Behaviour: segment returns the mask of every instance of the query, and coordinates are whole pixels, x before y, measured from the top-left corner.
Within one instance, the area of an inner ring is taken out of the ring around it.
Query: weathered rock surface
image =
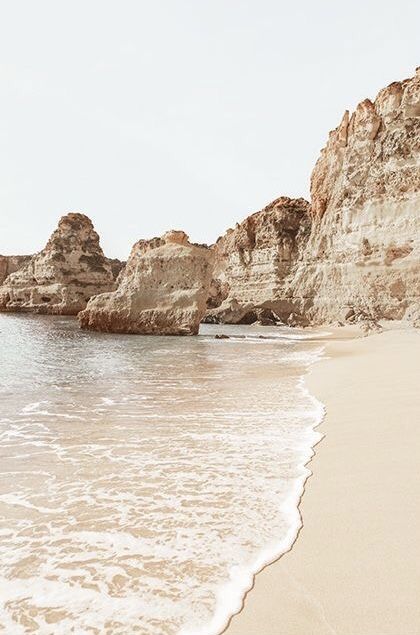
[[[114,279],[116,282],[121,272],[124,268],[126,264],[126,262],[125,261],[121,261],[118,259],[105,258],[110,267]]]
[[[7,276],[0,288],[0,311],[29,312],[74,315],[84,308],[91,296],[115,288],[115,280],[110,262],[104,255],[99,243],[99,238],[89,218],[81,213],[69,213],[61,218],[57,228],[53,233],[44,249],[30,258],[23,267]]]
[[[346,319],[346,314],[359,316],[374,321],[378,319],[415,319],[420,313],[420,70],[414,78],[394,83],[380,91],[374,103],[367,99],[360,103],[351,117],[347,111],[338,128],[330,133],[329,139],[312,173],[311,187],[313,223],[310,235],[288,284],[289,296],[297,310],[309,318],[311,322],[320,323]]]
[[[26,255],[22,256],[4,256],[0,255],[0,286],[8,276],[16,271],[22,267],[30,260],[31,256]]]
[[[214,247],[216,261],[208,307],[206,321],[229,323],[250,323],[259,319],[258,310],[265,309],[272,311],[281,318],[287,308],[284,302],[284,283],[309,234],[310,228],[309,203],[303,199],[292,199],[282,196],[260,211],[250,216],[219,239]]]
[[[205,246],[189,244],[187,235],[179,230],[166,233],[163,237],[150,240],[141,240],[134,245],[126,265],[119,278],[119,286],[115,292],[98,295],[90,300],[85,310],[78,315],[82,328],[108,332],[168,335],[193,335],[198,333],[200,323],[205,313],[213,266],[213,252]]]
[[[338,322],[365,323],[370,330],[377,328],[379,319],[408,319],[420,325],[420,73],[419,69],[415,77],[392,84],[381,91],[373,102],[368,99],[361,102],[351,116],[346,112],[339,126],[331,133],[311,176],[311,206],[303,199],[280,198],[225,233],[211,249],[189,243],[184,232],[169,232],[162,238],[137,242],[126,265],[106,259],[99,246],[99,240],[89,220],[80,214],[70,214],[62,219],[45,249],[13,273],[9,273],[18,263],[0,261],[0,280],[7,275],[0,289],[0,310],[23,310],[56,313],[77,313],[92,295],[97,295],[80,315],[81,327],[116,332],[177,334],[196,333],[207,306],[206,322],[275,324],[278,319],[291,325],[302,325]],[[114,292],[114,278],[118,275],[118,289]]]

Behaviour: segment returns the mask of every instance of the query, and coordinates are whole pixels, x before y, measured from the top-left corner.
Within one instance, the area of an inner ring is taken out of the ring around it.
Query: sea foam
[[[217,327],[205,327],[199,338],[162,338],[80,334],[73,319],[31,318],[31,328],[12,316],[0,316],[3,357],[0,373],[2,408],[0,423],[0,501],[2,548],[0,567],[0,624],[9,632],[60,635],[109,631],[116,635],[214,635],[222,630],[231,616],[239,610],[256,573],[291,548],[301,525],[298,506],[309,471],[307,464],[321,435],[314,429],[324,415],[322,405],[307,392],[303,376],[323,352],[320,343],[287,329],[253,329],[249,327],[222,327],[232,339],[214,340]]]

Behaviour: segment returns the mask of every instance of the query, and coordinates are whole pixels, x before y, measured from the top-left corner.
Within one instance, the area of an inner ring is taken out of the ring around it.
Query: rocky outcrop
[[[44,249],[30,258],[23,267],[7,276],[0,288],[0,311],[20,311],[43,313],[74,315],[84,308],[91,296],[115,288],[115,282],[111,264],[104,255],[99,243],[99,238],[89,218],[81,213],[69,213],[61,218],[57,228],[53,233]]]
[[[260,319],[261,310],[265,309],[281,318],[290,313],[288,304],[284,302],[284,284],[299,253],[302,249],[310,232],[309,203],[303,199],[293,199],[281,197],[270,204],[261,211],[253,214],[221,237],[213,248],[215,252],[215,267],[209,300],[206,321],[230,323],[250,323]]]
[[[346,112],[338,128],[332,131],[312,174],[311,185],[311,202],[312,230],[287,285],[289,298],[295,309],[314,323],[321,323],[358,316],[362,319],[415,319],[420,307],[420,71],[414,78],[394,83],[380,91],[374,102],[367,99],[360,103],[352,115]]]
[[[295,325],[341,322],[364,322],[372,331],[380,319],[408,319],[420,324],[420,73],[419,69],[415,77],[392,84],[380,92],[374,101],[363,100],[351,116],[346,112],[339,126],[331,133],[311,176],[311,206],[303,199],[280,198],[225,233],[210,250],[204,246],[190,245],[184,232],[170,232],[162,238],[137,242],[126,264],[106,259],[99,246],[99,240],[89,220],[81,214],[71,214],[63,218],[44,250],[30,259],[22,268],[9,275],[10,260],[3,268],[7,277],[0,288],[0,310],[22,310],[57,313],[77,313],[92,295],[98,294],[80,315],[82,327],[115,332],[152,333],[196,333],[207,304],[206,321],[234,323],[274,323],[279,320]],[[118,275],[118,290],[114,292],[114,278]]]
[[[31,256],[23,255],[25,256],[4,256],[0,255],[0,286],[4,281],[11,273],[13,273],[22,267],[30,260]]]
[[[200,323],[205,313],[213,266],[213,252],[205,246],[189,244],[187,235],[179,230],[166,233],[163,237],[150,240],[141,240],[134,245],[126,265],[119,278],[119,286],[115,292],[98,295],[90,300],[85,310],[79,314],[81,328],[118,333],[130,333],[166,335],[193,335],[198,333]]]

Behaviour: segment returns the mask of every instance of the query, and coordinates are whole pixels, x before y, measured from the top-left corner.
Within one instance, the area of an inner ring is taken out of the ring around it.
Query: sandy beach
[[[291,551],[257,575],[253,589],[247,594],[242,612],[233,617],[225,633],[235,635],[420,635],[420,556],[419,527],[420,483],[418,476],[420,457],[420,333],[413,330],[390,330],[370,337],[329,342],[325,360],[316,365],[307,380],[310,391],[325,404],[327,414],[319,430],[325,434],[309,467],[314,474],[308,479],[300,508],[303,520],[303,527]]]

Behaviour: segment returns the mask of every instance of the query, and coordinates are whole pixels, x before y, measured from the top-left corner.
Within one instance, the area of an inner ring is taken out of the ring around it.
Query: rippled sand
[[[321,415],[320,405],[305,391],[301,379],[308,365],[320,355],[320,344],[291,338],[289,329],[259,329],[231,327],[232,333],[246,335],[245,339],[214,340],[213,334],[221,328],[207,326],[199,338],[168,338],[104,335],[79,331],[74,319],[0,315],[0,399],[0,528],[1,538],[0,585],[0,625],[9,633],[126,635],[137,634],[215,633],[236,608],[255,571],[290,546],[300,522],[297,504],[307,472],[304,466],[319,435],[312,430]],[[258,339],[260,333],[277,335],[277,340]]]

